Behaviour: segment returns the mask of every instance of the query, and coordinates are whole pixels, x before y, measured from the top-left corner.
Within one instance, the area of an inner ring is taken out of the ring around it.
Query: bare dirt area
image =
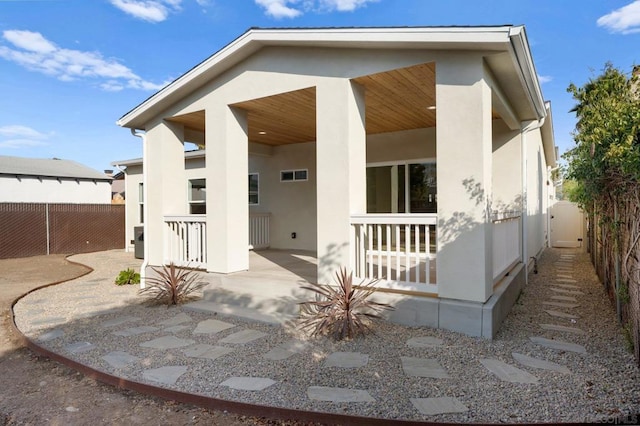
[[[23,346],[19,337],[13,331],[11,324],[11,303],[19,296],[42,285],[72,279],[88,272],[89,268],[68,262],[62,254],[18,259],[0,259],[0,425],[84,425],[88,424],[131,425],[157,425],[161,424],[182,425],[228,425],[283,424],[258,418],[240,416],[218,411],[212,411],[145,396],[99,383],[67,367],[37,355]]]

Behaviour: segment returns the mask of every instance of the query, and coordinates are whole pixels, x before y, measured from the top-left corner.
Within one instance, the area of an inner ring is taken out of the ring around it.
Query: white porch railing
[[[521,260],[521,217],[520,212],[510,212],[499,215],[495,215],[493,219],[493,275],[494,281],[498,280],[518,262]]]
[[[165,228],[165,233],[164,258],[165,264],[173,262],[178,266],[186,266],[197,268],[206,269],[207,265],[207,260],[206,215],[200,215],[164,216]]]
[[[250,213],[249,218],[249,249],[259,249],[268,248],[270,245],[270,213]]]
[[[352,269],[355,277],[359,279],[381,279],[381,286],[389,288],[432,293],[437,293],[435,260],[436,254],[436,236],[437,214],[363,214],[351,216],[351,227]]]

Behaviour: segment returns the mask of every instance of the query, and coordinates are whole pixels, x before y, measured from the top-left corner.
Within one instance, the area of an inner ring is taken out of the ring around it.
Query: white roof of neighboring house
[[[114,161],[110,164],[115,167],[122,166],[126,167],[127,166],[143,165],[143,158],[136,158],[134,159],[122,160],[118,161]],[[205,150],[195,150],[191,151],[185,151],[185,159],[198,158],[205,158]]]
[[[84,179],[108,181],[112,179],[103,173],[71,160],[53,159],[30,158],[7,156],[0,155],[0,175],[25,176],[77,179]]]
[[[343,47],[370,49],[443,49],[468,51],[479,50],[507,53],[504,57],[498,55],[486,61],[495,61],[494,74],[505,74],[519,88],[521,107],[527,110],[530,120],[545,118],[547,112],[531,54],[524,26],[500,25],[493,26],[410,27],[362,28],[252,28],[211,56],[156,93],[127,113],[116,122],[119,126],[133,128],[144,128],[144,123],[173,103],[187,96],[211,80],[266,46],[298,46]]]

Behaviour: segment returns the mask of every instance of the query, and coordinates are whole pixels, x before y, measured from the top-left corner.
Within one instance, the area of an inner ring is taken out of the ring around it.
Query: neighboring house
[[[111,202],[111,178],[105,174],[71,160],[51,159],[40,159],[6,156],[0,156],[0,202],[28,203],[62,203],[85,204],[102,204]]]
[[[456,330],[473,335],[492,337],[517,297],[536,258],[548,243],[548,207],[552,185],[548,175],[556,163],[550,104],[544,102],[524,27],[520,26],[472,27],[283,29],[252,29],[124,115],[117,123],[143,139],[143,199],[130,196],[140,180],[127,184],[127,204],[138,209],[127,226],[127,232],[144,218],[145,264],[157,265],[172,261],[224,274],[250,270],[248,245],[259,244],[285,250],[311,250],[318,256],[317,281],[329,283],[337,266],[350,267],[358,278],[380,278],[386,297],[402,298],[394,314],[397,321]],[[207,151],[185,154],[185,141],[205,147]],[[141,164],[127,164],[127,175]],[[198,156],[199,167],[193,168],[193,155]],[[253,234],[268,235],[264,242]]]
[[[111,204],[125,204],[125,175],[123,171],[113,174],[113,170],[105,170],[105,175],[112,177],[111,188]]]

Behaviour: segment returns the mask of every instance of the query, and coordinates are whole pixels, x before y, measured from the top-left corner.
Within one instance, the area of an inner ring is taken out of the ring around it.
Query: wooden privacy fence
[[[125,236],[125,205],[97,204],[58,204],[36,203],[0,203],[0,259],[52,254],[83,253],[124,248]]]

